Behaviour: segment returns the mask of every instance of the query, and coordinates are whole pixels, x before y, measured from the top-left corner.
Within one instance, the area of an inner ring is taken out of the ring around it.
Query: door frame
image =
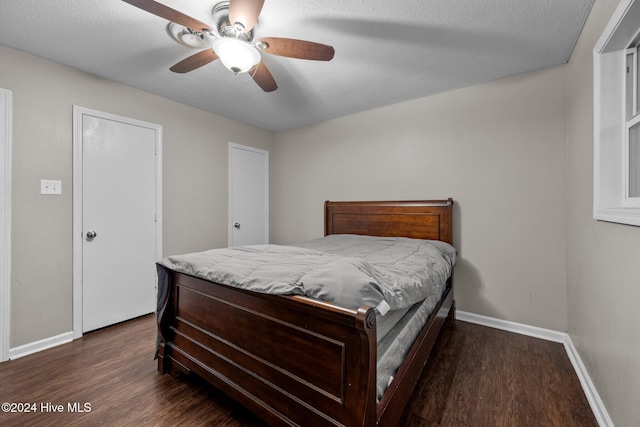
[[[11,190],[12,140],[12,91],[0,88],[0,121],[4,123],[4,132],[0,132],[0,326],[0,362],[8,360],[10,347],[10,292],[11,286],[10,282],[11,276]]]
[[[82,281],[83,263],[82,256],[83,234],[83,146],[82,142],[83,128],[83,116],[87,115],[107,120],[117,121],[128,124],[148,128],[155,131],[156,139],[156,252],[156,259],[162,258],[162,125],[155,124],[73,105],[73,240],[73,335],[74,339],[81,337],[83,333],[83,285]]]
[[[232,246],[233,224],[233,188],[232,153],[234,149],[245,150],[265,155],[265,170],[264,168],[265,177],[265,242],[269,243],[269,225],[270,221],[269,198],[269,151],[253,147],[230,142],[229,141],[228,178],[229,182],[228,193],[228,246]]]

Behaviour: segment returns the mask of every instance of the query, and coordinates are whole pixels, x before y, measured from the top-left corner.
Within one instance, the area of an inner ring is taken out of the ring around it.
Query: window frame
[[[637,48],[640,32],[640,23],[635,19],[640,13],[640,0],[622,0],[595,46],[593,55],[594,77],[594,196],[593,217],[598,220],[608,221],[631,225],[640,226],[640,197],[629,197],[629,128],[640,122],[638,93],[639,63],[640,53]],[[628,119],[627,94],[627,56],[630,51],[630,46],[635,57],[633,62],[632,114]]]

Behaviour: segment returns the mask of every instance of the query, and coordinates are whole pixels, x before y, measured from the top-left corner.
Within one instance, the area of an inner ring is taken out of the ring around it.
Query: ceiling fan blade
[[[152,0],[122,0],[125,2],[148,12],[157,16],[179,24],[183,26],[199,32],[210,31],[210,26],[185,14]]]
[[[268,46],[262,50],[270,54],[294,58],[312,60],[330,61],[334,56],[335,51],[334,47],[318,43],[301,40],[284,38],[271,37],[261,38],[260,42],[264,42]]]
[[[271,92],[277,90],[277,85],[272,75],[264,63],[260,62],[257,67],[252,77],[257,84],[266,92]]]
[[[219,58],[212,49],[208,48],[197,53],[179,62],[170,68],[171,71],[178,73],[185,73],[194,70],[211,62]]]
[[[231,24],[235,24],[237,22],[241,23],[244,27],[245,32],[249,31],[254,27],[257,22],[265,0],[230,0],[229,5],[229,20]]]

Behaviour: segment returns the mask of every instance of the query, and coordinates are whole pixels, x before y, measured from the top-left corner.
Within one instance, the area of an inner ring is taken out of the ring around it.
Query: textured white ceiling
[[[0,0],[0,43],[112,80],[124,83],[232,119],[277,132],[350,114],[567,62],[594,0],[280,0],[266,0],[255,33],[255,39],[268,36],[304,39],[334,46],[336,53],[331,62],[307,61],[263,54],[263,60],[271,71],[279,87],[275,92],[265,93],[246,74],[235,76],[217,61],[186,74],[176,74],[169,71],[169,67],[197,51],[177,43],[169,36],[166,21],[118,0]],[[212,25],[211,10],[218,0],[160,0],[166,5]]]

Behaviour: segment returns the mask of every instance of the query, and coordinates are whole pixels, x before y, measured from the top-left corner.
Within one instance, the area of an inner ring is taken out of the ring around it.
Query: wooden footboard
[[[158,353],[158,368],[161,373],[186,374],[194,372],[245,406],[271,425],[396,426],[408,401],[431,350],[447,317],[452,315],[453,302],[450,288],[429,319],[380,403],[376,405],[376,350],[375,317],[373,309],[363,307],[355,312],[299,296],[274,296],[249,292],[217,284],[179,273],[169,272],[170,288],[168,304],[158,322],[163,341]]]
[[[252,293],[170,271],[170,292],[168,304],[159,322],[163,342],[158,353],[158,367],[161,373],[193,372],[204,378],[272,425],[351,425],[375,425],[375,380],[376,360],[375,315],[373,309],[347,310],[301,297],[277,296]]]

